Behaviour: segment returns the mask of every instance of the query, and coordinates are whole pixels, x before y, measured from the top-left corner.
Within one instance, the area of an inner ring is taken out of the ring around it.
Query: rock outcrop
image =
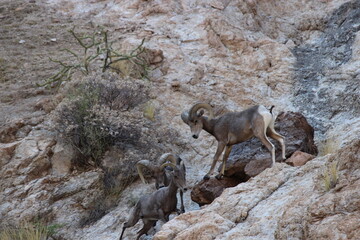
[[[329,238],[344,239],[356,239],[360,236],[358,216],[360,209],[358,192],[360,175],[358,170],[360,141],[355,139],[347,148],[342,149],[339,153],[332,156],[318,157],[301,167],[292,167],[288,165],[277,163],[275,167],[267,169],[247,182],[225,190],[213,203],[203,209],[183,214],[164,225],[160,231],[154,236],[154,240],[171,239],[244,239],[248,238],[257,239],[325,239]],[[338,169],[338,184],[332,189],[325,191],[323,174],[329,164],[336,162]]]

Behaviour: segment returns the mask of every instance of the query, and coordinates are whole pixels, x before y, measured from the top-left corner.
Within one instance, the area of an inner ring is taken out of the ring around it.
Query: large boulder
[[[220,196],[224,189],[229,187],[233,187],[240,183],[241,181],[242,180],[236,178],[224,177],[223,179],[219,180],[215,178],[211,178],[210,180],[203,180],[198,184],[193,187],[191,194],[191,199],[195,202],[199,203],[200,206],[207,204],[210,204],[213,200],[219,196]]]
[[[305,164],[309,161],[313,159],[315,156],[311,154],[305,153],[300,151],[296,151],[291,157],[286,160],[286,163],[292,166],[301,166]]]
[[[249,139],[251,140],[233,146],[229,159],[227,160],[225,173],[226,181],[233,183],[237,182],[238,183],[246,181],[251,177],[256,176],[267,168],[271,167],[271,155],[265,146],[256,138]],[[314,130],[308,123],[306,119],[301,113],[293,112],[284,112],[279,114],[275,122],[275,127],[276,131],[285,137],[286,149],[285,154],[287,158],[293,155],[297,150],[308,154],[317,155],[318,151],[317,147],[314,142]],[[195,186],[191,195],[193,201],[197,202],[200,205],[208,204],[212,202],[214,198],[220,195],[225,188],[232,187],[232,184],[224,184],[218,181],[211,180],[210,182],[202,181]],[[271,139],[276,147],[276,162],[282,162],[281,155],[281,148],[279,143]]]

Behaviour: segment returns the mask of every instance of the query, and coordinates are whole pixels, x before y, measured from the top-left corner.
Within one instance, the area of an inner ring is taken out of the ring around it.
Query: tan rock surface
[[[305,164],[309,161],[313,159],[315,156],[310,154],[299,151],[295,151],[290,158],[286,160],[286,164],[287,163],[292,166],[301,166]]]
[[[199,182],[208,170],[216,147],[214,139],[204,132],[196,142],[191,139],[190,132],[180,118],[181,111],[198,101],[207,101],[214,105],[217,113],[240,110],[255,104],[276,105],[276,111],[300,111],[315,129],[315,137],[322,157],[318,157],[301,167],[292,167],[282,164],[266,170],[246,183],[227,190],[209,206],[199,210],[191,200],[188,191],[185,196],[186,213],[163,225],[159,223],[146,239],[151,239],[157,230],[156,239],[359,239],[359,157],[357,140],[360,132],[358,80],[359,76],[360,44],[358,15],[359,1],[338,0],[280,1],[256,0],[226,1],[188,0],[135,0],[68,0],[39,0],[33,1],[3,0],[0,9],[0,211],[0,224],[17,224],[24,220],[33,220],[39,216],[47,216],[51,223],[67,224],[57,235],[58,239],[95,239],[112,240],[117,239],[131,207],[138,197],[154,189],[135,181],[119,198],[117,207],[110,208],[100,220],[79,228],[79,221],[95,208],[94,204],[103,194],[103,171],[99,169],[81,172],[68,171],[72,153],[56,143],[54,133],[49,130],[51,112],[62,98],[57,99],[47,90],[34,86],[56,72],[56,67],[47,57],[66,59],[67,54],[58,50],[76,46],[67,31],[75,26],[91,33],[98,24],[109,30],[117,48],[136,46],[145,38],[145,47],[153,51],[152,63],[154,67],[146,84],[151,86],[151,99],[156,107],[155,123],[159,129],[170,129],[179,134],[160,144],[167,149],[174,149],[187,161],[189,186]],[[324,193],[321,175],[329,164],[339,160],[339,180],[334,189]],[[140,222],[126,233],[125,239],[133,239],[141,227]],[[136,160],[136,152],[130,156]]]

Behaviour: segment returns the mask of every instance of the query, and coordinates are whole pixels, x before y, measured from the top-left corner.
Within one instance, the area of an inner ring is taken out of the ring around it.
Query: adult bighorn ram
[[[173,163],[173,164],[178,166],[185,174],[186,171],[185,166],[183,163],[182,159],[178,156],[172,153],[165,153],[159,158],[158,165],[157,165],[153,163],[148,160],[140,160],[136,165],[137,170],[139,175],[141,179],[144,184],[148,184],[143,175],[143,170],[141,169],[145,168],[149,170],[151,175],[151,177],[155,179],[155,185],[156,189],[158,189],[165,186],[168,186],[171,180],[166,173],[165,168],[165,167],[169,167],[169,165],[165,163],[169,162]],[[180,193],[181,207],[180,212],[184,214],[185,210],[183,198],[183,192],[180,188]],[[182,163],[182,165],[179,164]]]
[[[165,163],[166,165],[171,166],[172,170],[165,169],[170,176],[170,184],[166,187],[161,188],[149,195],[146,195],[140,198],[132,211],[128,220],[126,223],[124,223],[121,235],[119,239],[121,240],[124,232],[126,228],[134,226],[141,218],[144,224],[142,229],[138,233],[137,239],[139,239],[141,235],[146,234],[150,228],[156,224],[157,220],[162,220],[163,222],[167,222],[171,213],[176,211],[177,203],[177,198],[176,196],[178,188],[186,192],[186,183],[185,172],[181,169],[185,166],[182,160],[179,165],[175,165],[172,163]]]
[[[275,163],[275,146],[269,141],[268,136],[278,141],[282,148],[282,158],[285,159],[285,148],[284,137],[277,133],[274,129],[274,125],[275,117],[272,112],[272,106],[270,110],[261,105],[260,105],[249,108],[241,112],[233,112],[227,113],[217,118],[213,118],[213,109],[208,103],[197,103],[191,107],[189,111],[184,111],[181,115],[182,120],[190,127],[193,138],[197,139],[202,129],[203,129],[215,137],[218,142],[217,149],[209,172],[204,177],[205,180],[209,179],[221,154],[225,147],[225,152],[223,158],[221,172],[215,177],[218,179],[224,175],[226,161],[232,149],[232,145],[243,142],[255,136],[264,144],[271,153],[273,166]],[[203,116],[205,108],[209,113],[209,117]]]

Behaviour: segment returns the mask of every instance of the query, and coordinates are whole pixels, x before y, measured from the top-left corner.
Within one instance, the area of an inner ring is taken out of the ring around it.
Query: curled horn
[[[162,155],[159,160],[159,164],[162,164],[168,161],[172,162],[175,166],[177,162],[177,159],[176,161],[177,157],[172,153],[166,153]]]
[[[150,169],[148,170],[154,171],[156,167],[155,165],[148,160],[140,160],[140,161],[136,163],[136,167],[139,175],[141,179],[144,184],[147,184],[147,182],[144,177],[143,175],[142,168],[145,168],[143,167]]]
[[[189,113],[189,118],[187,118],[191,121],[194,117],[197,111],[202,108],[208,111],[209,113],[209,119],[212,119],[214,115],[212,107],[209,104],[205,103],[198,103],[194,105],[190,108]]]
[[[167,162],[163,163],[160,167],[160,169],[163,169],[167,166],[169,166],[173,168],[174,170],[176,167],[176,165],[170,162]]]

